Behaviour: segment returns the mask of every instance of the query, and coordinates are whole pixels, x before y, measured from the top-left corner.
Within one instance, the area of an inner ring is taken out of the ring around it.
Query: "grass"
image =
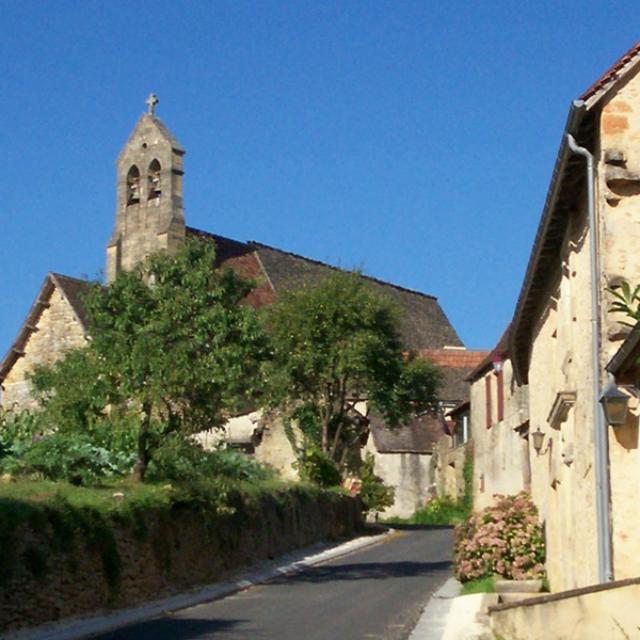
[[[468,517],[470,509],[468,501],[463,498],[456,501],[446,496],[431,500],[427,506],[418,510],[409,518],[389,518],[384,521],[388,524],[431,525],[454,525],[463,521]]]
[[[486,577],[477,578],[464,583],[462,585],[461,595],[466,595],[480,593],[495,593],[495,576],[484,576]]]
[[[168,506],[171,502],[174,492],[174,487],[167,483],[150,484],[124,480],[105,481],[102,487],[96,488],[80,487],[69,483],[40,480],[21,480],[14,482],[0,483],[0,515],[16,501],[22,502],[36,506],[49,504],[62,501],[75,508],[91,508],[103,514],[114,513],[133,503],[143,503],[150,506]],[[116,495],[122,493],[123,497]]]

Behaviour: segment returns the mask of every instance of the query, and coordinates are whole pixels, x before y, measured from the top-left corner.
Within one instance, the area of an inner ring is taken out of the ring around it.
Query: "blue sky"
[[[242,240],[255,240],[345,267],[361,267],[370,275],[437,296],[461,338],[471,348],[491,348],[512,316],[570,103],[638,39],[638,2],[270,2],[155,2],[4,2],[0,24],[0,151],[4,162],[0,176],[0,358],[10,346],[48,270],[94,278],[104,267],[104,249],[112,228],[115,206],[115,159],[141,112],[150,90],[159,95],[158,114],[186,148],[185,205],[187,224]]]

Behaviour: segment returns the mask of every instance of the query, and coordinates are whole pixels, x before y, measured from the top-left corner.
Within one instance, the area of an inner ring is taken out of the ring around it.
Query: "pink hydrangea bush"
[[[455,544],[454,548],[456,577],[462,582],[496,574],[504,578],[513,579],[543,578],[545,554],[544,541],[536,507],[528,494],[523,491],[514,496],[505,496],[497,495],[495,504],[471,516],[465,521],[455,527]]]

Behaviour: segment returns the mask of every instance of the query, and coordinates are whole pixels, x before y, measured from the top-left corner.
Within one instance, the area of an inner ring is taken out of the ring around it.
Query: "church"
[[[189,237],[197,237],[214,242],[219,263],[254,281],[257,285],[248,297],[248,303],[256,308],[272,303],[285,293],[305,285],[313,285],[334,272],[336,267],[254,241],[239,241],[187,226],[183,207],[184,148],[155,113],[158,100],[152,93],[147,101],[148,108],[135,125],[117,160],[116,210],[113,231],[106,245],[106,281],[111,283],[121,271],[130,269],[150,254],[157,251],[173,252]],[[1,406],[6,410],[34,407],[28,377],[34,365],[52,363],[67,350],[84,345],[89,334],[82,296],[90,285],[85,281],[61,274],[48,273],[11,348],[0,363]],[[444,383],[441,394],[443,408],[450,408],[468,399],[468,386],[463,380],[477,363],[475,352],[467,351],[435,297],[362,275],[375,288],[392,299],[401,311],[401,332],[405,348],[422,354],[438,365],[443,365]],[[376,425],[378,441],[385,441],[386,452],[426,455],[443,431],[443,420],[419,421],[391,434],[383,424]]]

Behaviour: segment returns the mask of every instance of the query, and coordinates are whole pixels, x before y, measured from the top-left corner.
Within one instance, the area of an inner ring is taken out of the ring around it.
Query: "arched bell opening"
[[[148,200],[151,201],[160,198],[162,192],[161,177],[161,166],[158,160],[154,159],[150,164],[148,170]]]
[[[126,201],[128,205],[136,204],[140,202],[140,171],[136,165],[132,165],[127,174],[127,178],[126,182],[127,188],[127,197]]]

